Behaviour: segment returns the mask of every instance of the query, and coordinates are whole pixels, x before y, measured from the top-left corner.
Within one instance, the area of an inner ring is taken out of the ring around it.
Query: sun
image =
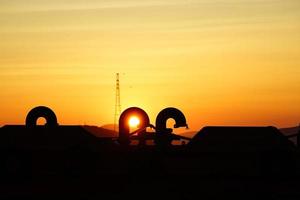
[[[131,118],[130,116],[129,122],[129,126],[133,128],[136,128],[140,123],[140,121],[138,117],[134,116],[132,116]]]

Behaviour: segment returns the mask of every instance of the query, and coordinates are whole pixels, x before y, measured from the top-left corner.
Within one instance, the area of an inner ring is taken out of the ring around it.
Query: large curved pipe
[[[140,123],[138,126],[140,129],[148,127],[150,125],[150,121],[148,116],[146,112],[140,108],[136,107],[131,107],[122,112],[122,113],[119,119],[119,143],[122,145],[129,145],[130,143],[130,132],[129,121],[130,117],[135,116],[140,119]]]
[[[38,118],[42,117],[46,119],[46,123],[45,126],[50,127],[54,127],[58,125],[57,120],[57,118],[55,114],[50,108],[43,106],[39,106],[34,108],[27,114],[26,121],[26,126],[29,127],[35,127],[37,123]]]
[[[169,143],[173,140],[168,137],[168,133],[170,133],[172,132],[172,128],[171,130],[166,127],[167,125],[167,120],[171,118],[175,120],[175,123],[174,128],[184,127],[188,127],[185,116],[184,115],[181,111],[177,109],[172,107],[169,107],[164,109],[157,115],[156,122],[156,132],[157,136],[156,141],[157,144],[171,144]]]

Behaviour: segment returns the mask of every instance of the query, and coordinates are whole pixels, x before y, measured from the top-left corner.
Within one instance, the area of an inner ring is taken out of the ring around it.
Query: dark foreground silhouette
[[[159,113],[155,126],[151,125],[144,111],[139,108],[130,108],[123,112],[120,118],[120,137],[110,137],[100,138],[93,135],[86,129],[80,126],[67,126],[59,125],[53,111],[45,107],[37,107],[30,111],[26,119],[26,125],[8,125],[0,128],[0,199],[13,198],[26,199],[24,198],[49,199],[57,198],[80,199],[202,199],[232,198],[247,199],[261,198],[270,199],[300,199],[299,181],[300,175],[300,161],[299,148],[274,127],[206,127],[201,130],[191,139],[175,135],[165,125],[168,118],[173,118],[176,123],[173,128],[187,126],[184,115],[178,110],[174,108],[168,108]],[[138,114],[144,121],[134,134],[129,132],[126,121],[131,114]],[[36,120],[40,117],[45,117],[48,123],[44,126],[36,126]],[[172,145],[172,140],[183,140],[189,141],[180,145]],[[152,127],[156,132],[147,132],[145,127]],[[153,140],[155,145],[147,145],[147,140]],[[138,145],[131,145],[132,140],[138,141]]]

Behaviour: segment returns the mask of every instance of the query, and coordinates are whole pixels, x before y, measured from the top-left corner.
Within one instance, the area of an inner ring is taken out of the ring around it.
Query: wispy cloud
[[[79,0],[54,0],[50,1],[36,0],[27,0],[26,2],[22,0],[10,0],[12,1],[4,0],[0,0],[1,8],[0,6],[0,11],[5,13],[14,12],[32,12],[55,11],[59,11],[82,10],[108,9],[131,8],[147,7],[181,5],[196,3],[200,1],[194,0],[187,0],[183,1],[177,0],[151,0],[147,1],[137,0],[111,0],[101,1],[91,0],[87,1]]]

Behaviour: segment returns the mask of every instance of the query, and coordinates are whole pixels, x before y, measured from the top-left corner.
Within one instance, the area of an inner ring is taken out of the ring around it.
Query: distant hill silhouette
[[[99,126],[88,125],[84,125],[83,128],[97,137],[118,137],[118,131],[114,131],[114,124],[106,124],[99,127]],[[188,132],[179,133],[179,135],[185,136],[186,137],[191,138],[199,131],[186,131]],[[173,143],[178,145],[182,143],[179,141],[176,141]],[[148,145],[154,144],[153,141],[148,141]]]
[[[295,126],[297,127],[293,127],[283,128],[279,129],[285,136],[292,135],[297,133],[299,129],[299,126]]]
[[[178,133],[178,135],[184,136],[190,138],[191,138],[199,131],[186,131],[188,132]]]
[[[104,124],[106,125],[102,125],[101,128],[114,131],[114,126],[115,128],[114,124]],[[116,127],[117,130],[116,130],[118,133],[118,126],[117,124]]]
[[[297,127],[292,127],[278,129],[282,132],[283,135],[287,136],[297,134],[299,130],[299,126],[295,126]],[[291,137],[290,140],[295,144],[297,144],[297,138],[295,137]]]
[[[113,131],[113,129],[109,129],[110,125],[106,126],[104,126],[100,127],[96,126],[85,125],[83,126],[82,127],[89,132],[97,137],[116,137],[118,136],[118,132]]]

